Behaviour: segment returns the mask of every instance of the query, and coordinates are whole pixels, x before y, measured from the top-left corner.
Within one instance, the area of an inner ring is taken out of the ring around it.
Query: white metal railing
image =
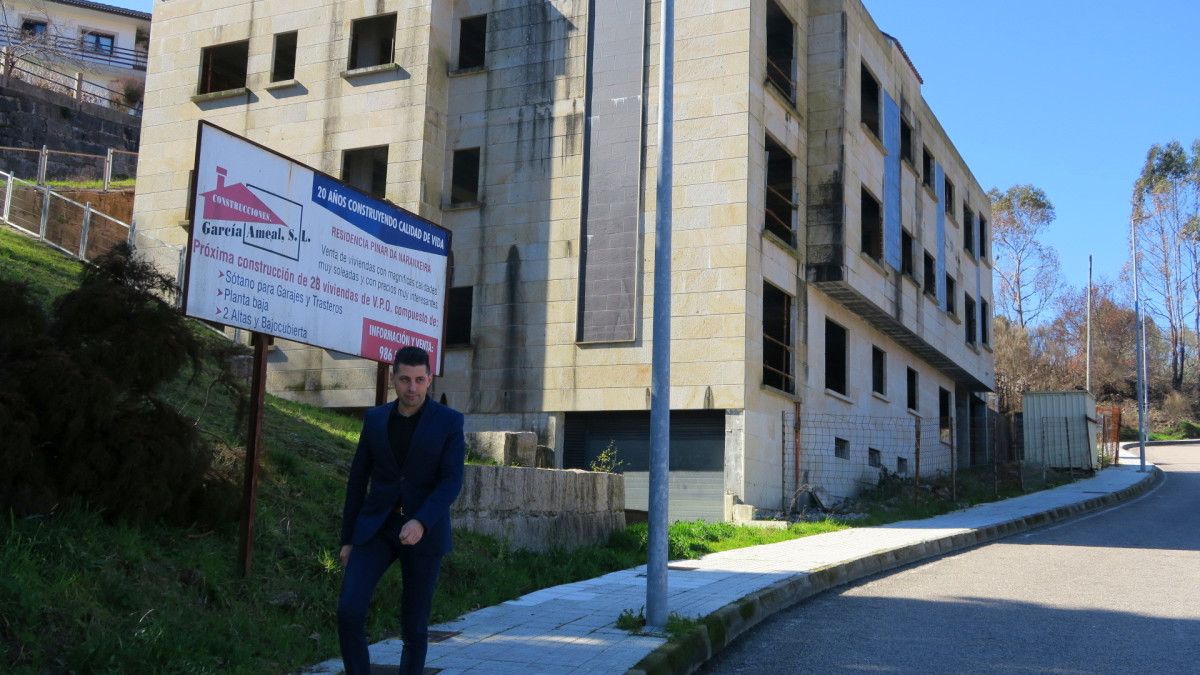
[[[108,148],[105,154],[82,153],[50,149],[44,144],[40,149],[8,146],[0,146],[0,158],[15,174],[18,170],[10,165],[27,166],[34,160],[30,156],[36,154],[36,170],[34,180],[38,185],[44,185],[49,180],[102,181],[103,190],[108,191],[113,181],[132,177],[136,170],[137,152]]]
[[[4,223],[80,260],[91,261],[109,251],[120,242],[130,242],[162,268],[174,266],[177,279],[183,279],[184,247],[169,244],[152,237],[135,234],[131,225],[92,208],[90,201],[81,203],[57,193],[48,186],[17,178],[11,173],[0,171],[0,214]]]

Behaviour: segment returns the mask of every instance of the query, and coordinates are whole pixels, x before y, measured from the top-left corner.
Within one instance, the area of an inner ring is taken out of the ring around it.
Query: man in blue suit
[[[423,672],[428,642],[427,625],[442,557],[451,550],[450,507],[462,488],[465,451],[462,414],[427,397],[432,378],[427,351],[414,346],[398,350],[392,368],[392,381],[398,400],[366,411],[359,443],[350,470],[342,524],[340,559],[346,567],[338,605],[338,623],[341,651],[347,675],[367,675],[370,670],[365,624],[370,599],[382,575],[394,561],[400,560],[402,579],[401,615],[403,647],[400,673],[416,675]]]

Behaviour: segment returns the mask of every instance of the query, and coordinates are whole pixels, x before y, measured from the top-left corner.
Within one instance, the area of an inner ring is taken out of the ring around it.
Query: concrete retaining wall
[[[451,510],[454,527],[507,540],[514,548],[541,551],[556,547],[567,549],[606,543],[611,533],[625,527],[623,477],[617,474],[517,467],[467,465],[465,469],[463,490]]]

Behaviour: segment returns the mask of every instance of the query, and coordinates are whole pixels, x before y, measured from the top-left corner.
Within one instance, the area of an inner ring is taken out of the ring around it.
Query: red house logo
[[[216,170],[217,178],[217,187],[202,194],[205,198],[204,218],[217,220],[232,221],[289,227],[280,217],[244,184],[225,185],[227,170],[218,166]]]

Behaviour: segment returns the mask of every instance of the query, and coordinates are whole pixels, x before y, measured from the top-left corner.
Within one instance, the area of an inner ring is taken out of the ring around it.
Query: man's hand
[[[342,545],[339,556],[340,561],[343,567],[347,566],[353,545]]]
[[[406,545],[415,545],[420,541],[424,533],[424,527],[420,522],[414,519],[407,522],[402,526],[399,537],[401,544]]]

